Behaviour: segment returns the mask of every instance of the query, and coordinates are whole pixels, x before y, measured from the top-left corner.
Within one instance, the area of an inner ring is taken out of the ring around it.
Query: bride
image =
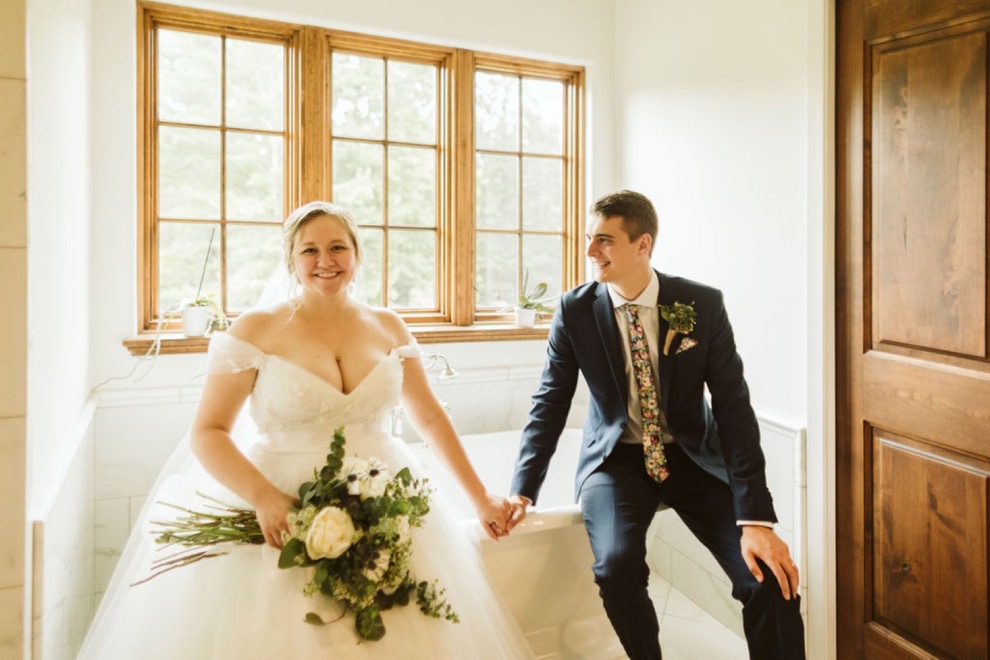
[[[86,659],[179,658],[485,658],[496,660],[533,657],[520,630],[508,617],[484,579],[478,550],[434,494],[425,526],[414,530],[411,572],[422,580],[438,580],[460,623],[424,616],[415,604],[382,611],[386,635],[376,642],[361,641],[342,605],[321,596],[303,595],[308,570],[278,568],[278,555],[299,484],[312,478],[314,468],[323,464],[334,428],[345,426],[347,453],[379,458],[395,472],[405,466],[417,469],[403,442],[385,434],[383,420],[400,399],[413,426],[441,457],[472,501],[484,530],[494,539],[504,535],[510,508],[505,498],[488,493],[472,467],[449,420],[430,389],[414,338],[395,312],[362,304],[347,293],[362,259],[354,224],[347,210],[331,203],[311,202],[294,211],[285,222],[283,238],[287,268],[302,287],[298,297],[241,316],[226,333],[212,336],[206,382],[190,435],[191,450],[198,460],[160,480],[127,546],[79,656]],[[253,508],[265,537],[265,545],[236,545],[225,556],[181,567],[140,585],[128,586],[147,575],[155,548],[147,521],[166,514],[154,501],[177,502],[196,509],[195,491],[204,491],[220,500]],[[246,400],[257,432],[242,452],[233,429]],[[303,620],[314,609],[328,624],[315,626]]]

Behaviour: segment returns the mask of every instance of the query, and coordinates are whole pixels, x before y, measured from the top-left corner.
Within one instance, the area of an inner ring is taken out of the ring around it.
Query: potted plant
[[[172,309],[180,313],[183,323],[183,332],[188,337],[202,337],[211,329],[225,330],[229,325],[228,320],[222,308],[217,301],[214,294],[202,295],[202,289],[216,231],[215,227],[212,232],[208,249],[206,254],[196,295],[191,299],[184,300]]]
[[[193,337],[204,336],[211,329],[226,329],[228,325],[228,319],[216,300],[213,294],[206,296],[197,295],[194,299],[187,300],[180,304],[180,311],[183,322],[183,331],[186,336]]]
[[[518,300],[514,307],[515,321],[517,326],[524,327],[534,327],[537,312],[552,313],[553,309],[545,304],[553,299],[545,296],[549,285],[545,282],[540,282],[535,285],[532,291],[528,290],[528,269],[524,275],[523,287]]]

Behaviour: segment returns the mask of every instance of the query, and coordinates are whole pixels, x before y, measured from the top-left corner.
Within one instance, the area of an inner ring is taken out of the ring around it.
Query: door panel
[[[872,431],[874,458],[873,484],[874,500],[872,523],[873,549],[872,620],[890,632],[932,652],[942,651],[952,657],[987,657],[987,590],[969,589],[969,585],[986,585],[987,562],[973,560],[987,555],[987,475],[963,462],[931,453],[925,445],[874,427]]]
[[[874,343],[890,342],[986,358],[986,293],[985,199],[987,36],[981,32],[945,36],[937,31],[912,40],[897,39],[872,48],[872,133],[874,145],[872,164],[872,228]]]
[[[990,339],[990,252],[990,224],[987,220],[988,84],[990,53],[990,6],[987,1],[918,0],[840,0],[837,5],[836,207],[837,211],[837,611],[840,658],[990,658]]]

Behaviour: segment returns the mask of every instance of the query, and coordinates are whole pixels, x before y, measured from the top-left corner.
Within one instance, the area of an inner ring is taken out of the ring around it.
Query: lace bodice
[[[345,393],[304,367],[282,357],[265,353],[253,345],[227,334],[217,334],[210,341],[208,373],[237,373],[250,369],[257,370],[258,374],[250,399],[250,413],[264,444],[284,450],[304,449],[314,441],[324,445],[329,434],[338,426],[381,426],[387,412],[398,404],[402,385],[402,359],[420,357],[419,346],[412,344],[393,349],[351,392]]]

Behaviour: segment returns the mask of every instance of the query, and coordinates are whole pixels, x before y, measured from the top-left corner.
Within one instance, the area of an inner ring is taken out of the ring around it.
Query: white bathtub
[[[484,535],[469,503],[454,480],[441,465],[439,458],[422,445],[413,445],[414,451],[429,472],[438,492],[453,503],[467,531],[482,538],[481,547],[488,578],[526,634],[538,658],[601,659],[625,657],[604,613],[591,570],[592,555],[578,505],[573,502],[573,487],[581,433],[580,429],[567,429],[562,436],[536,506],[510,536],[495,542]],[[490,492],[508,494],[520,432],[507,431],[463,436],[462,440],[474,466]]]

